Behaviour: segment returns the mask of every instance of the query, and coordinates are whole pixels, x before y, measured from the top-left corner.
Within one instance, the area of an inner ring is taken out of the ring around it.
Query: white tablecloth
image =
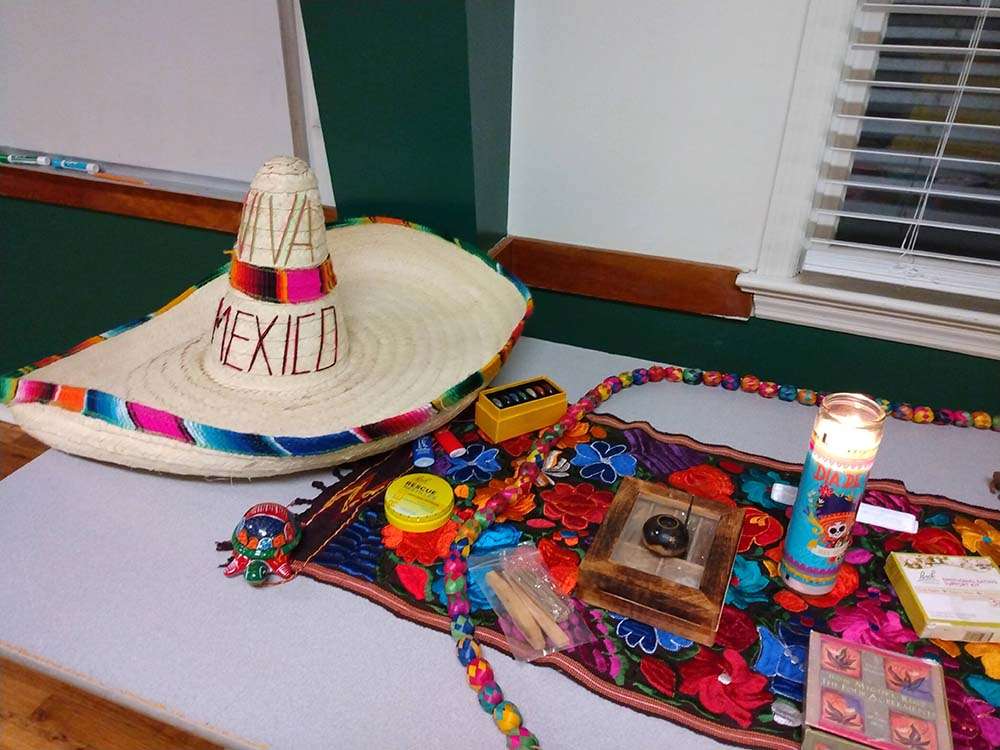
[[[49,451],[0,483],[4,567],[0,577],[0,652],[230,746],[297,749],[363,747],[393,748],[502,747],[502,740],[466,685],[449,636],[403,621],[357,596],[302,578],[286,585],[259,590],[222,576],[213,541],[227,538],[244,510],[256,501],[315,496],[311,482],[325,472],[267,481],[210,482],[162,477],[98,464]],[[614,397],[604,409],[626,419],[646,419],[658,428],[791,461],[802,461],[815,409],[717,389],[662,383],[633,388]],[[719,744],[662,720],[641,715],[597,697],[551,669],[522,664],[489,649],[499,682],[547,747],[711,748]],[[913,491],[936,493],[994,508],[999,504],[988,492],[987,479],[1000,465],[1000,433],[916,425],[891,420],[872,476],[904,479]],[[498,382],[548,373],[575,398],[606,375],[647,364],[638,360],[526,338],[517,348]]]

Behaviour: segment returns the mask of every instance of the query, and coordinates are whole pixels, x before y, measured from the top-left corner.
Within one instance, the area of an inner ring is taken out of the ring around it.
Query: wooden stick
[[[485,579],[506,609],[524,636],[531,647],[538,651],[544,650],[545,644],[545,639],[538,625],[521,599],[502,576],[493,569],[485,575]]]
[[[530,592],[513,581],[509,581],[512,589],[521,600],[547,637],[557,649],[561,650],[569,646],[569,638],[559,625],[533,598]]]

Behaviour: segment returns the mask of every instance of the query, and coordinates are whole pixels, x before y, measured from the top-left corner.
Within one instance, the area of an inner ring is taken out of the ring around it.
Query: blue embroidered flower
[[[926,516],[922,520],[923,525],[940,526],[946,526],[951,523],[951,518],[949,514],[945,512],[941,512]]]
[[[772,692],[798,702],[802,702],[805,677],[805,667],[808,649],[808,635],[806,631],[791,624],[779,623],[776,634],[762,624],[757,627],[761,648],[753,669],[757,672],[770,678]]]
[[[599,479],[606,484],[611,484],[620,476],[630,476],[634,474],[636,466],[636,459],[628,453],[627,445],[621,444],[610,445],[607,441],[596,441],[591,443],[578,445],[575,450],[575,455],[571,462],[575,466],[580,467],[580,476],[585,479]]]
[[[498,448],[487,448],[484,444],[476,443],[469,446],[463,456],[451,459],[451,467],[447,473],[458,483],[483,483],[489,481],[494,473],[501,468],[497,460]]]
[[[987,677],[979,675],[970,675],[967,679],[968,685],[985,700],[995,707],[1000,707],[1000,681],[991,679]]]
[[[516,526],[510,523],[504,523],[491,526],[482,533],[473,545],[472,554],[483,554],[514,546],[520,541],[522,533]]]
[[[334,538],[313,558],[313,562],[374,582],[380,557],[383,550],[381,527],[384,522],[376,511],[368,509],[361,512],[356,520]]]
[[[692,645],[692,641],[633,619],[624,617],[612,612],[608,612],[609,616],[617,622],[615,633],[622,638],[628,647],[633,649],[637,648],[648,654],[653,654],[659,646],[670,652],[675,652]]]
[[[726,602],[744,610],[752,603],[769,601],[767,596],[761,592],[767,587],[769,580],[764,574],[759,564],[738,554],[734,560],[733,577],[726,595]]]
[[[483,570],[478,573],[469,570],[467,577],[467,593],[470,604],[470,611],[475,612],[493,609],[483,590],[483,579],[487,571]],[[435,569],[435,576],[431,586],[432,591],[442,605],[447,606],[447,597],[444,587],[443,565],[438,565]]]
[[[770,498],[773,484],[789,484],[776,472],[763,470],[756,466],[752,466],[739,476],[742,491],[749,501],[766,509],[772,510],[786,507]]]
[[[693,641],[669,632],[657,628],[657,642],[661,647],[670,652],[677,652],[692,645]]]
[[[504,523],[490,527],[482,533],[473,546],[471,555],[489,553],[515,546],[520,540],[523,533],[512,524]],[[484,594],[484,578],[488,570],[485,568],[477,569],[470,567],[467,573],[468,593],[471,612],[489,610],[493,608]],[[447,597],[444,587],[443,565],[437,565],[435,569],[435,576],[430,589],[442,604],[447,605]]]

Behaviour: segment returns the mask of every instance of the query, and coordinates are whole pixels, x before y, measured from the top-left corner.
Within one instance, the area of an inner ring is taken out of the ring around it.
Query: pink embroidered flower
[[[614,643],[609,636],[609,629],[605,621],[605,614],[603,610],[584,607],[579,601],[573,600],[576,611],[589,626],[596,636],[596,640],[577,646],[569,651],[595,675],[610,679],[620,686],[624,683],[624,671]]]
[[[916,634],[909,628],[903,625],[897,612],[881,610],[878,601],[867,599],[852,607],[838,607],[836,615],[828,621],[830,628],[839,633],[847,640],[888,650],[903,651],[902,647],[906,644],[917,640]]]
[[[946,676],[945,683],[954,746],[955,750],[988,750],[992,748],[1000,747],[1000,718],[995,717],[993,706],[987,702],[969,695],[958,680]]]

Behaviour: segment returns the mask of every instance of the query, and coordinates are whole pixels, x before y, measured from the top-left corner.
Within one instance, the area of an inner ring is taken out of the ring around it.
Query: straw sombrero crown
[[[0,396],[27,432],[61,450],[105,461],[172,473],[224,476],[260,476],[286,473],[343,462],[385,450],[444,424],[473,399],[495,375],[522,328],[532,303],[525,288],[488,257],[443,239],[424,228],[396,219],[364,218],[326,229],[315,178],[304,161],[280,156],[267,162],[250,184],[230,265],[151,315],[85,341],[61,357],[51,357],[0,381]]]

